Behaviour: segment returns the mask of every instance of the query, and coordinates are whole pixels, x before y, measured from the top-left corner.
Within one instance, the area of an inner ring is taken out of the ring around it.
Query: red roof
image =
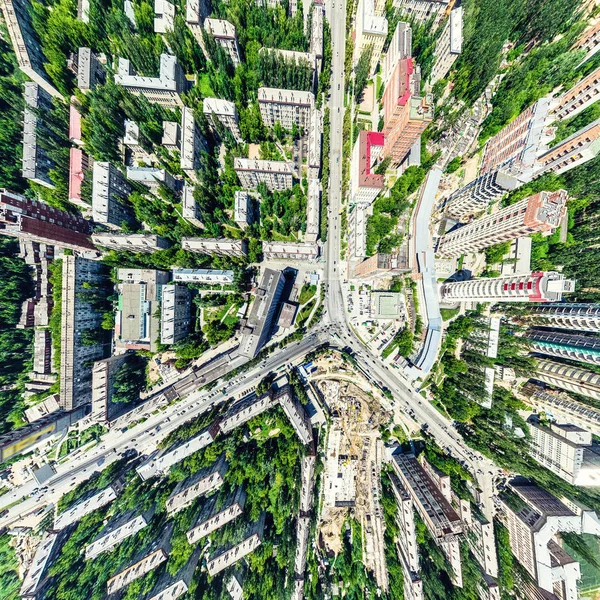
[[[383,147],[384,143],[384,134],[379,132],[373,132],[361,131],[359,137],[359,187],[384,188],[384,176],[375,174],[371,172],[371,149],[376,146]]]

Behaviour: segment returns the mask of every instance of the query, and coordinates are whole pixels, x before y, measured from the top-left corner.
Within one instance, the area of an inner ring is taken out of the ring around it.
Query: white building
[[[462,50],[463,9],[460,5],[451,11],[449,20],[436,44],[434,54],[435,60],[430,79],[432,85],[446,76]]]
[[[201,148],[205,146],[205,142],[197,126],[196,125],[192,109],[185,106],[182,110],[181,133],[180,166],[183,172],[194,181],[197,181],[196,170],[199,165],[199,153]]]
[[[77,55],[77,87],[84,92],[93,90],[99,82],[103,81],[105,77],[104,68],[96,55],[92,52],[90,48],[84,47],[79,47]]]
[[[162,146],[169,150],[179,150],[181,142],[181,132],[180,123],[173,121],[163,121],[163,135],[161,141]]]
[[[243,187],[247,189],[251,189],[256,190],[260,182],[264,182],[270,191],[289,189],[293,187],[294,172],[291,163],[283,161],[273,161],[239,158],[234,158],[234,168]]]
[[[162,344],[173,344],[184,338],[188,334],[191,324],[191,296],[189,288],[185,285],[174,284],[176,285],[165,285],[162,289],[161,316],[161,323],[160,332]]]
[[[321,170],[321,154],[322,132],[322,111],[314,107],[311,112],[309,138],[308,141],[308,178],[318,178]]]
[[[258,101],[263,123],[269,127],[274,127],[277,122],[286,130],[291,131],[294,125],[301,129],[308,131],[310,127],[311,112],[314,106],[314,96],[312,92],[262,87],[258,89]]]
[[[226,20],[206,18],[204,24],[206,31],[213,36],[217,44],[223,48],[229,55],[233,63],[235,68],[241,63],[240,53],[237,41],[235,26]]]
[[[151,167],[127,167],[126,174],[128,180],[139,183],[147,187],[152,194],[157,195],[161,185],[175,192],[177,185],[174,178],[166,169],[162,169]]]
[[[125,134],[123,140],[123,144],[129,148],[134,152],[143,152],[144,150],[140,142],[140,131],[139,126],[136,122],[129,119],[124,119]]]
[[[92,204],[92,210],[93,220],[114,229],[120,229],[123,222],[132,220],[133,210],[126,202],[131,191],[131,187],[122,173],[109,162],[94,162],[93,169]]]
[[[286,260],[308,260],[313,261],[317,259],[319,255],[319,248],[316,243],[302,242],[263,242],[263,255],[265,260],[281,259]]]
[[[201,4],[200,0],[186,0],[185,3],[186,17],[185,15],[186,24],[200,45],[203,44],[202,13],[201,10]]]
[[[229,270],[191,269],[172,269],[173,281],[177,282],[188,283],[224,284],[229,285],[234,283],[234,271]]]
[[[71,507],[58,514],[54,521],[53,530],[61,530],[70,525],[78,521],[85,516],[112,502],[118,495],[123,487],[122,482],[119,481],[81,500]]]
[[[388,25],[387,20],[384,16],[376,15],[375,10],[374,0],[359,0],[356,15],[356,36],[355,43],[354,64],[356,64],[364,52],[371,46],[372,50],[370,65],[370,76],[374,73],[380,58],[387,37],[388,29]]]
[[[118,234],[110,232],[98,233],[92,235],[92,240],[95,245],[108,249],[121,250],[128,250],[134,252],[150,253],[170,247],[170,242],[164,238],[153,234]]]
[[[382,152],[384,144],[384,134],[379,132],[369,132],[362,130],[353,148],[351,168],[351,202],[364,207],[370,206],[381,191],[385,188],[383,175],[376,174],[373,168],[376,160]]]
[[[213,122],[213,127],[218,128],[217,122],[226,129],[230,131],[237,143],[242,142],[238,121],[238,115],[235,103],[223,99],[213,98],[204,98],[203,103],[203,113]]]
[[[234,221],[243,229],[252,224],[254,220],[254,212],[252,196],[246,191],[235,191],[234,208]]]
[[[412,54],[412,31],[409,23],[400,21],[397,25],[383,62],[382,67],[382,75],[385,82],[389,81],[391,75],[398,61],[398,60],[411,58]]]
[[[182,196],[182,217],[196,227],[200,229],[204,229],[204,225],[199,207],[196,202],[194,196],[194,189],[195,188],[185,183]]]
[[[433,19],[432,24],[432,29],[434,29],[440,24],[443,19],[445,12],[450,0],[394,0],[393,4],[395,8],[399,8],[403,14],[409,17],[419,23],[426,23]]]
[[[310,46],[310,53],[315,56],[317,63],[317,70],[320,71],[323,57],[323,34],[324,28],[323,26],[324,10],[323,6],[314,3],[312,13]]]
[[[154,0],[154,10],[155,14],[154,21],[154,32],[156,33],[163,34],[170,31],[173,31],[174,27],[175,11],[175,6],[167,0]]]
[[[368,217],[373,214],[372,206],[366,207],[360,205],[356,205],[349,214],[348,221],[348,248],[350,257],[354,259],[363,259],[366,255],[366,232]]]
[[[135,74],[129,60],[119,57],[118,70],[115,76],[115,83],[119,84],[135,95],[144,95],[149,101],[170,107],[184,107],[180,95],[187,90],[187,82],[184,73],[175,56],[167,54],[161,54],[160,61],[160,75],[156,77],[150,77],[140,76]]]
[[[311,178],[308,181],[307,210],[307,223],[304,238],[306,242],[314,244],[316,242],[319,235],[320,227],[320,212],[321,190],[321,185],[319,179]]]
[[[182,238],[182,249],[203,254],[213,254],[221,256],[245,256],[248,252],[246,240],[239,240],[224,238]]]

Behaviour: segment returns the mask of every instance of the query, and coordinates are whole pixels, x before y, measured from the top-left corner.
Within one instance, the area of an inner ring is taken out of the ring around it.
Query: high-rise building
[[[240,53],[237,41],[235,26],[226,20],[206,18],[204,24],[206,31],[214,37],[216,43],[224,49],[231,59],[235,68],[241,63]]]
[[[184,237],[182,240],[182,249],[189,251],[204,254],[223,256],[245,256],[248,252],[248,245],[246,240],[239,240],[224,238],[194,238]]]
[[[538,353],[546,355],[567,358],[574,360],[591,364],[600,364],[600,338],[595,336],[590,336],[561,332],[542,330],[529,330],[528,337],[531,342],[531,350]]]
[[[535,379],[543,382],[553,387],[568,391],[600,401],[600,374],[586,369],[550,360],[537,358],[537,370],[534,375]]]
[[[594,24],[589,26],[582,34],[572,47],[572,50],[582,50],[586,53],[582,61],[584,62],[590,59],[600,48],[600,19]]]
[[[191,324],[191,296],[190,289],[185,285],[176,284],[172,285],[163,285],[162,290],[161,313],[161,326],[160,335],[162,344],[173,344],[181,340],[189,333]]]
[[[236,191],[234,201],[234,221],[243,229],[252,224],[254,220],[254,214],[253,199],[247,191]]]
[[[434,29],[440,24],[443,19],[450,0],[394,0],[393,7],[400,9],[403,14],[413,19],[418,23],[429,23],[431,20],[431,28]]]
[[[457,257],[464,253],[476,252],[490,246],[537,233],[548,233],[560,226],[566,211],[567,192],[563,190],[553,192],[540,192],[491,214],[479,218],[472,222],[446,234],[441,238],[438,247],[438,254],[447,257]]]
[[[568,329],[600,333],[600,304],[572,303],[557,303],[533,307],[526,316],[541,326],[545,326],[562,329]]]
[[[463,10],[462,5],[452,9],[450,13],[450,17],[436,43],[435,47],[434,56],[435,60],[430,78],[430,82],[432,85],[445,77],[460,54],[462,50],[463,32]]]
[[[382,156],[391,158],[391,164],[396,167],[402,162],[427,126],[432,121],[434,113],[433,98],[431,94],[420,97],[420,71],[415,65],[412,58],[398,60],[387,84],[383,95],[384,115],[384,127],[385,143]]]
[[[379,62],[382,50],[386,40],[388,31],[388,23],[386,17],[375,14],[375,5],[374,0],[359,0],[356,14],[355,43],[354,63],[356,64],[364,52],[371,51],[370,69],[369,74],[373,74]]]
[[[440,293],[442,301],[447,303],[468,301],[473,302],[553,302],[560,301],[562,294],[574,291],[574,281],[565,279],[561,273],[555,272],[534,272],[527,275],[505,276],[494,278],[485,278],[460,282],[441,284]]]
[[[573,117],[597,101],[600,93],[600,67],[583,78],[571,88],[564,93],[560,98],[557,106],[553,108],[553,116],[560,120]]]
[[[542,143],[542,138],[551,106],[551,99],[545,96],[533,104],[503,128],[494,136],[487,141],[485,147],[481,165],[480,174],[488,173],[497,169],[501,166],[509,164],[521,172],[532,171]]]
[[[557,595],[564,600],[577,600],[578,596],[577,581],[580,577],[579,563],[569,555],[557,541],[561,532],[586,533],[600,534],[600,526],[597,515],[592,511],[572,503],[574,510],[545,490],[527,481],[513,480],[509,487],[510,491],[518,496],[524,506],[517,511],[501,498],[501,503],[507,528],[509,532],[510,544],[512,553],[541,589]]]
[[[384,175],[376,174],[373,167],[384,146],[384,134],[377,132],[369,132],[361,130],[353,149],[351,168],[351,202],[365,206],[371,205],[375,199],[384,188]]]
[[[93,166],[92,211],[94,221],[115,229],[120,229],[123,222],[131,222],[133,218],[133,210],[127,203],[127,198],[131,191],[131,187],[122,173],[109,162],[95,162]]]
[[[444,203],[444,210],[452,218],[463,221],[474,215],[486,211],[489,204],[499,199],[510,191],[520,186],[522,182],[517,175],[505,170],[496,169],[485,173],[453,193]]]
[[[265,269],[258,287],[255,292],[255,296],[249,316],[241,331],[242,336],[239,347],[239,354],[252,359],[268,340],[278,311],[281,298],[285,284],[285,280],[282,272],[269,269]]]
[[[312,92],[261,87],[258,91],[258,102],[263,122],[267,127],[274,127],[277,122],[286,130],[291,131],[294,125],[309,132],[311,115],[314,105],[314,96]]]
[[[247,189],[257,189],[259,183],[264,182],[270,191],[287,189],[291,189],[293,185],[294,174],[292,164],[285,161],[273,161],[239,158],[234,158],[234,168],[243,187]]]
[[[92,362],[103,358],[109,350],[109,345],[103,343],[100,327],[103,317],[103,312],[94,306],[86,297],[86,291],[103,288],[109,281],[104,271],[104,266],[101,262],[65,254],[62,259],[62,285],[60,371],[60,407],[69,410],[91,402],[92,398]],[[84,332],[97,334],[98,340],[90,345],[88,338],[84,340]]]
[[[597,119],[588,125],[557,144],[539,156],[536,163],[536,177],[545,173],[552,172],[558,175],[566,172],[575,167],[585,163],[597,156],[600,151],[600,119]]]
[[[226,100],[215,98],[204,98],[203,103],[203,112],[212,122],[214,127],[218,130],[219,125],[230,131],[237,143],[242,141],[238,123],[238,115],[235,103]]]
[[[595,446],[592,446],[592,433],[576,425],[551,423],[547,426],[540,424],[536,419],[530,419],[529,426],[531,435],[530,454],[536,461],[572,485],[587,487],[596,487],[600,485],[600,453]]]
[[[319,247],[316,243],[306,242],[263,242],[263,255],[266,260],[275,260],[279,259],[286,260],[315,260],[319,255]]]
[[[399,60],[411,58],[412,52],[412,31],[409,23],[400,21],[397,25],[383,61],[382,70],[382,75],[385,82],[388,81],[396,65]]]
[[[40,42],[32,23],[32,9],[29,0],[1,0],[0,5],[19,68],[35,83],[40,86],[50,95],[62,99],[62,95],[53,85],[50,78],[43,67],[48,61],[42,50]]]
[[[62,211],[41,202],[0,189],[0,233],[23,240],[44,244],[49,244],[73,250],[93,250],[94,246],[89,237],[93,227],[90,222],[76,215]]]
[[[115,76],[115,83],[119,84],[135,95],[143,95],[151,102],[170,107],[183,107],[181,96],[187,89],[187,82],[183,70],[179,64],[176,57],[168,54],[160,54],[160,77],[148,77],[136,75],[133,70],[129,60],[119,57],[118,70]]]
[[[24,82],[24,96],[25,106],[23,114],[23,145],[22,168],[23,177],[41,185],[51,188],[55,187],[49,172],[57,166],[50,157],[40,140],[54,137],[54,133],[45,125],[45,115],[52,107],[52,97],[43,87],[33,82]]]

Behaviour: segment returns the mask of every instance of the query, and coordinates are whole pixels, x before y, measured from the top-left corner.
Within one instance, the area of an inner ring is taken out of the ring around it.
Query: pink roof
[[[371,148],[375,146],[384,146],[384,134],[379,132],[373,132],[361,131],[359,137],[359,187],[384,188],[384,176],[375,174],[371,172]]]
[[[84,158],[82,150],[77,148],[70,148],[70,155],[69,186],[69,199],[81,200],[81,188],[84,177],[84,169],[83,164]]]
[[[81,116],[79,112],[75,106],[72,104],[70,105],[69,126],[69,135],[70,139],[76,141],[81,140]]]
[[[404,105],[409,101],[411,94],[411,77],[414,72],[414,66],[412,57],[399,61],[399,69],[400,87],[398,101],[397,100],[398,105]]]

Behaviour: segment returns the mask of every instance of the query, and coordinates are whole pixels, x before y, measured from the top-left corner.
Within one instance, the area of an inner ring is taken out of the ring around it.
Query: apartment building
[[[460,302],[553,302],[561,300],[563,293],[569,293],[574,291],[574,281],[565,279],[561,273],[552,272],[534,272],[529,274],[478,279],[454,283],[441,284],[440,293],[442,301],[447,303]]]
[[[398,60],[387,84],[382,98],[384,107],[384,130],[385,142],[382,156],[391,158],[391,166],[399,166],[434,116],[433,98],[430,94],[420,97],[420,71],[411,58]]]
[[[566,213],[566,203],[569,196],[565,190],[559,190],[555,192],[540,192],[516,203],[493,213],[479,218],[464,226],[445,234],[439,241],[438,252],[442,257],[457,257],[465,253],[476,252],[493,245],[538,233],[549,234],[560,226]]]
[[[41,139],[52,138],[56,136],[45,124],[45,115],[52,107],[52,97],[42,86],[32,82],[24,82],[24,89],[23,138],[22,174],[24,178],[49,188],[55,188],[54,184],[50,177],[50,171],[57,167],[43,145],[39,143]]]
[[[170,107],[184,107],[180,96],[187,90],[187,81],[184,73],[175,56],[167,54],[161,54],[160,61],[160,73],[158,77],[150,77],[140,76],[135,74],[129,60],[119,57],[118,70],[115,76],[115,83],[121,85],[134,95],[143,95],[151,102]]]
[[[581,112],[594,103],[599,99],[600,89],[600,67],[582,79],[560,97],[557,105],[553,110],[553,117],[559,120],[573,117]]]
[[[270,392],[261,396],[257,396],[254,394],[249,395],[233,405],[224,416],[220,423],[220,429],[223,433],[227,433],[244,424],[256,416],[272,408],[277,402]]]
[[[523,183],[517,175],[506,170],[497,169],[485,173],[453,193],[444,203],[444,209],[447,215],[454,219],[461,221],[466,221],[472,216],[487,210],[488,206],[509,192],[517,188]]]
[[[409,23],[399,21],[397,25],[382,63],[382,75],[384,82],[388,82],[399,60],[407,59],[411,58],[412,52],[412,31]]]
[[[129,119],[125,119],[124,124],[125,130],[125,134],[123,138],[123,144],[128,148],[134,152],[145,153],[145,149],[142,145],[142,139],[140,135],[140,131],[139,126],[136,122]]]
[[[124,250],[139,253],[152,253],[156,251],[166,249],[170,247],[170,242],[164,238],[154,234],[120,234],[109,232],[97,233],[92,235],[92,240],[95,245],[107,249],[120,251]]]
[[[315,108],[311,111],[310,128],[308,136],[308,174],[309,180],[312,178],[318,179],[321,171],[321,154],[322,132],[322,110]]]
[[[559,175],[568,171],[575,167],[585,163],[597,156],[600,151],[600,119],[597,119],[588,125],[546,151],[538,157],[536,164],[537,168],[535,174],[537,176],[550,172]]]
[[[218,132],[222,126],[229,131],[233,136],[236,142],[241,142],[241,134],[239,129],[237,108],[233,102],[217,98],[203,98],[203,109],[204,115],[212,122],[213,128]]]
[[[81,115],[77,106],[73,102],[69,106],[69,137],[70,141],[77,145],[81,147],[83,144],[81,126]]]
[[[591,364],[600,364],[600,338],[595,336],[591,336],[543,330],[529,330],[528,337],[531,343],[531,350],[546,355],[566,358]]]
[[[597,20],[596,23],[589,26],[571,48],[573,50],[581,50],[585,52],[585,56],[582,60],[582,63],[590,59],[600,48],[600,20]]]
[[[93,166],[92,211],[94,221],[102,224],[112,229],[120,229],[123,222],[133,222],[133,211],[127,200],[131,191],[131,187],[122,173],[109,162],[95,162]]]
[[[408,257],[405,247],[402,251],[396,254],[388,254],[378,253],[366,259],[357,265],[355,271],[355,278],[362,279],[376,279],[382,276],[387,276],[396,272],[399,274],[409,272]]]
[[[234,220],[239,227],[243,230],[254,222],[254,204],[252,196],[246,191],[236,191],[234,199]]]
[[[221,487],[224,482],[224,476],[228,468],[224,453],[211,465],[201,469],[186,479],[180,481],[166,501],[166,509],[168,514],[172,515],[187,507],[196,499]]]
[[[49,244],[67,249],[84,251],[95,249],[89,237],[92,227],[90,222],[78,216],[57,209],[41,202],[0,189],[0,233],[17,238],[22,241],[45,245]]]
[[[284,161],[273,161],[239,158],[234,158],[234,167],[243,188],[256,190],[260,182],[264,182],[267,187],[270,191],[276,191],[293,188],[294,174],[292,164]]]
[[[180,123],[173,121],[163,121],[163,133],[161,141],[161,145],[170,150],[179,150],[181,145],[181,128]]]
[[[196,171],[199,167],[199,163],[200,151],[207,148],[206,142],[195,122],[193,110],[187,106],[182,109],[181,134],[180,163],[181,170],[193,181],[197,181]]]
[[[600,304],[574,303],[560,303],[556,304],[550,304],[533,308],[527,316],[535,323],[544,326],[562,329],[570,329],[596,333],[600,333]]]
[[[230,57],[235,69],[241,62],[240,52],[237,40],[235,26],[230,22],[226,20],[206,18],[204,24],[206,31],[214,37],[216,43],[224,49]]]
[[[373,210],[372,206],[366,207],[360,205],[356,205],[349,214],[348,221],[348,227],[349,231],[348,238],[348,248],[350,257],[354,259],[363,259],[366,255],[366,229],[369,216],[373,215]]]
[[[597,487],[600,483],[600,452],[597,445],[592,445],[592,433],[576,425],[551,423],[547,426],[540,423],[537,419],[531,418],[528,423],[531,435],[530,454],[536,461],[569,483],[580,487]]]
[[[150,167],[127,167],[126,174],[128,180],[135,182],[144,186],[154,195],[159,196],[159,191],[162,186],[176,193],[177,187],[177,183],[171,174],[165,169]]]
[[[246,491],[239,485],[230,495],[218,504],[219,495],[215,494],[208,498],[201,510],[197,518],[193,527],[187,531],[187,539],[190,544],[194,544],[238,517],[243,513],[245,505]]]
[[[308,181],[307,206],[307,211],[306,230],[304,234],[305,241],[310,244],[315,244],[319,236],[320,230],[320,214],[321,210],[320,206],[321,198],[321,184],[319,179],[315,178],[310,178]]]
[[[544,130],[548,120],[552,102],[550,98],[544,97],[533,104],[503,128],[494,136],[486,142],[480,170],[480,175],[496,170],[503,165],[509,165],[523,173],[532,173],[535,161],[541,149],[544,138]]]
[[[161,340],[161,344],[173,344],[186,337],[191,328],[191,294],[190,289],[185,285],[173,284],[163,286],[162,290],[161,313],[161,327],[160,332]]]
[[[202,552],[202,547],[197,547],[192,553],[189,559],[177,572],[175,576],[171,576],[168,570],[164,570],[159,576],[155,584],[149,592],[143,596],[141,600],[175,600],[183,595],[190,590],[192,580]]]
[[[276,315],[278,311],[281,298],[285,284],[285,280],[282,272],[266,268],[263,272],[259,285],[256,290],[254,299],[250,313],[246,321],[242,326],[239,354],[252,359],[269,339]]]
[[[317,63],[317,71],[320,72],[322,67],[323,53],[323,46],[324,42],[323,38],[324,34],[323,19],[324,21],[324,6],[317,4],[313,4],[310,37],[310,53],[315,56]]]
[[[246,240],[239,240],[224,238],[184,238],[182,240],[182,248],[187,251],[220,256],[245,256],[248,252],[247,244]]]
[[[317,259],[319,255],[319,247],[316,243],[306,242],[263,242],[263,255],[266,260],[294,260],[305,261],[303,260],[313,261]]]
[[[109,347],[100,341],[91,345],[83,342],[85,332],[98,331],[103,318],[103,313],[89,302],[84,295],[86,289],[101,289],[109,283],[103,263],[71,255],[65,255],[62,259],[62,286],[61,329],[62,333],[60,371],[60,407],[66,411],[91,402],[92,397],[91,388],[92,373],[91,362],[103,358],[109,351]]]
[[[112,403],[113,389],[116,376],[123,365],[127,362],[129,355],[125,354],[121,354],[112,356],[108,358],[94,362],[92,370],[92,379],[91,386],[92,390],[91,405],[91,417],[94,422],[101,423],[108,423],[114,419],[115,415],[115,411],[118,413],[122,412],[121,403]],[[130,408],[127,402],[126,407]]]
[[[374,0],[359,0],[356,15],[354,62],[356,64],[364,52],[371,48],[370,75],[374,73],[379,62],[384,45],[387,37],[388,29],[388,24],[387,19],[383,16],[376,14]]]
[[[431,86],[446,76],[454,63],[462,51],[463,31],[463,9],[461,5],[451,10],[449,19],[435,45],[434,58],[434,63],[430,79]]]
[[[230,270],[198,269],[172,269],[173,282],[188,283],[221,284],[230,285],[234,283],[235,279],[234,271]]]
[[[381,191],[385,188],[383,175],[375,173],[374,166],[384,147],[384,133],[361,130],[353,149],[351,168],[351,202],[363,206],[370,206]]]
[[[264,531],[265,513],[263,512],[255,523],[251,523],[245,533],[242,541],[236,544],[232,544],[223,548],[218,549],[207,557],[207,569],[210,576],[213,577],[228,567],[234,564],[252,552],[261,545]]]
[[[600,400],[600,374],[586,369],[565,364],[546,359],[537,358],[537,370],[533,376],[538,380],[553,387],[589,397],[595,400]]]
[[[84,47],[79,47],[77,55],[77,86],[81,91],[85,92],[94,90],[98,84],[104,83],[105,79],[105,72],[104,67],[96,55],[90,48]]]
[[[200,229],[204,229],[204,225],[200,208],[196,202],[194,196],[194,187],[186,183],[184,186],[182,196],[182,217],[191,224]]]
[[[48,62],[42,50],[39,39],[34,29],[30,10],[31,6],[29,0],[1,0],[0,5],[18,65],[21,71],[35,83],[43,88],[47,94],[62,99],[62,95],[56,89],[51,82],[50,78],[46,72],[44,65]]]
[[[185,15],[186,24],[199,44],[203,44],[203,30],[202,25],[203,17],[200,0],[186,0],[185,7],[186,14]]]
[[[155,14],[154,21],[154,33],[164,34],[174,30],[175,10],[175,6],[167,0],[154,0],[154,10]]]
[[[156,314],[162,299],[163,288],[169,282],[169,272],[147,269],[117,269],[119,297],[118,309],[115,316],[115,334],[117,347],[127,349],[156,351],[160,333],[160,320]]]
[[[443,19],[450,0],[394,0],[393,4],[395,8],[399,8],[403,13],[416,21],[423,24],[431,22],[432,29],[434,29],[440,24]]]
[[[81,148],[77,148],[71,147],[69,161],[69,182],[68,193],[69,201],[87,212],[91,206],[82,198],[82,185],[85,179],[91,176],[90,170],[94,160],[86,154]]]
[[[286,385],[278,389],[274,394],[274,399],[280,404],[301,442],[305,445],[313,441],[312,428],[309,419],[303,406],[295,399],[290,386]]]
[[[277,122],[286,130],[291,131],[294,125],[301,130],[310,131],[311,112],[314,107],[314,96],[312,92],[261,87],[258,91],[258,101],[262,119],[264,124],[269,127],[274,127]]]

